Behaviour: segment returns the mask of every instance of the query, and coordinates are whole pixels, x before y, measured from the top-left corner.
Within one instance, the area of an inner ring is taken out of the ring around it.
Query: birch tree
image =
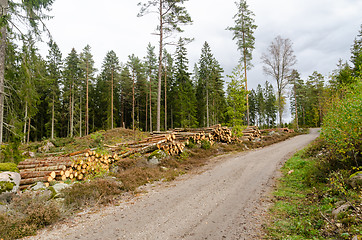
[[[283,39],[281,36],[277,36],[272,42],[269,47],[266,53],[263,53],[261,59],[264,64],[263,69],[264,73],[272,77],[276,80],[277,84],[277,97],[278,101],[279,121],[280,126],[282,125],[283,105],[283,91],[288,83],[288,80],[292,71],[292,66],[296,65],[296,57],[293,49],[291,40],[287,38]]]

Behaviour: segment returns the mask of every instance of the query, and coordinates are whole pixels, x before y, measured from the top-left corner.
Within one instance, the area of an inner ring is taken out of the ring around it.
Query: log
[[[26,179],[40,177],[44,177],[48,176],[53,172],[55,171],[28,171],[26,172],[22,172],[20,173],[21,177],[21,179]],[[56,170],[55,174],[58,175],[60,175],[60,171],[59,174]]]
[[[48,180],[48,176],[44,176],[42,177],[38,177],[25,179],[21,179],[20,181],[20,185],[27,185],[32,184],[38,182],[46,182]]]
[[[24,172],[35,171],[54,171],[59,170],[59,171],[63,169],[64,166],[67,166],[63,164],[62,165],[58,165],[42,167],[38,167],[25,169],[20,170],[20,173]]]

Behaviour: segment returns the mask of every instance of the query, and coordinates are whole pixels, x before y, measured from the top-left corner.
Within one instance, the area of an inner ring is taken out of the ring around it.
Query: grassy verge
[[[282,169],[283,176],[278,183],[277,189],[274,193],[274,205],[271,207],[268,222],[265,228],[267,234],[266,239],[351,239],[362,239],[362,221],[361,188],[355,187],[351,187],[348,181],[349,172],[344,170],[336,171],[330,171],[328,159],[325,159],[321,153],[324,149],[320,139],[310,147],[299,152],[286,162]],[[348,206],[338,213],[338,208],[342,210],[343,206]]]

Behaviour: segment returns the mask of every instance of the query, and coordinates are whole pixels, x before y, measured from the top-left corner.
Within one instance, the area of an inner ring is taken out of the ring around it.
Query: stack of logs
[[[261,132],[259,130],[257,126],[248,126],[247,128],[242,131],[243,135],[242,139],[245,140],[251,141],[257,138],[261,138],[262,136],[261,137]]]
[[[163,132],[153,132],[152,136],[141,141],[129,143],[122,143],[115,146],[107,146],[113,154],[109,155],[102,155],[90,150],[83,150],[60,157],[47,157],[42,159],[34,158],[25,160],[17,165],[20,170],[22,190],[36,182],[51,182],[55,180],[64,181],[68,179],[73,180],[83,180],[89,175],[95,174],[108,170],[110,165],[119,159],[124,158],[136,153],[142,154],[151,152],[160,149],[171,155],[177,155],[183,152],[186,142],[190,140],[199,145],[203,140],[209,141],[211,145],[217,142],[229,143],[236,142],[240,142],[240,140],[232,137],[231,130],[226,127],[221,127],[221,125],[214,125],[216,126],[205,128],[178,128],[173,131]]]
[[[82,180],[88,176],[86,175],[93,175],[104,171],[108,171],[111,164],[119,160],[118,154],[109,155],[105,154],[104,155],[97,153],[94,151],[90,151],[85,153],[84,157],[77,158],[68,168],[64,168],[60,171],[59,176],[63,182],[64,180],[71,179]],[[48,182],[56,180],[57,176],[55,177],[49,176]]]
[[[27,159],[19,163],[18,167],[20,171],[21,179],[20,184],[22,187],[22,189],[33,184],[37,182],[46,182],[50,179],[50,175],[53,179],[57,179],[57,177],[63,169],[71,166],[72,162],[71,158],[67,157],[48,157],[41,159],[35,158]]]

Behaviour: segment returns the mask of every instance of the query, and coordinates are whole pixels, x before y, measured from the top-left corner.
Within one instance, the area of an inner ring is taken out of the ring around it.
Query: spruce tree
[[[147,78],[148,78],[148,83],[149,91],[147,95],[146,94],[148,101],[148,107],[149,111],[146,110],[146,132],[148,128],[151,133],[153,129],[153,117],[154,113],[153,108],[154,104],[154,99],[156,99],[156,93],[154,90],[156,85],[157,73],[157,59],[156,55],[154,51],[155,49],[156,48],[149,43],[147,47],[147,54],[144,60],[145,69]],[[147,123],[149,117],[149,129],[147,125]]]
[[[233,31],[233,40],[237,39],[237,47],[241,54],[240,60],[243,64],[244,68],[244,74],[246,91],[248,91],[247,82],[247,70],[251,68],[252,52],[254,48],[255,41],[254,32],[257,27],[254,23],[256,21],[252,18],[255,16],[253,12],[250,9],[245,0],[241,0],[238,2],[234,2],[237,6],[238,10],[237,14],[235,14],[233,18],[235,22],[234,27],[228,27],[227,30]],[[247,124],[250,125],[249,118],[249,107],[248,94],[246,95],[247,115]]]
[[[115,89],[119,83],[119,77],[120,65],[119,60],[114,50],[108,51],[103,61],[101,72],[98,78],[100,91],[107,91],[99,93],[103,95],[102,100],[106,105],[102,106],[99,107],[104,109],[107,106],[106,115],[106,119],[107,126],[106,124],[107,129],[113,129],[115,121],[114,115],[115,109],[114,110],[115,99],[119,99],[115,95]]]
[[[190,77],[190,73],[188,73],[188,65],[187,52],[184,40],[180,38],[176,49],[175,66],[175,83],[173,87],[175,96],[173,94],[174,102],[173,107],[174,111],[175,121],[175,126],[182,127],[197,127],[196,112],[196,103],[195,90]]]
[[[19,28],[11,21],[13,16],[16,16],[16,18],[22,20],[19,22],[28,23],[32,33],[39,34],[39,23],[45,27],[42,20],[49,18],[43,11],[50,11],[50,8],[54,1],[54,0],[26,1],[19,2],[10,0],[0,0],[0,145],[3,140],[4,111],[4,100],[5,90],[4,86],[5,82],[4,75],[5,77],[5,65],[7,37],[7,33],[8,28],[14,27],[17,29]],[[12,24],[8,23],[12,22]]]
[[[246,111],[246,97],[245,99],[246,94],[245,81],[243,73],[243,66],[239,65],[233,69],[232,74],[228,76],[231,80],[228,85],[227,90],[227,102],[228,104],[227,109],[228,123],[233,127],[242,125],[243,123],[244,112]]]
[[[78,88],[80,84],[80,63],[78,55],[75,49],[73,48],[65,60],[65,67],[63,73],[64,96],[63,100],[68,107],[69,111],[68,134],[69,137],[73,137],[74,133],[74,119],[75,115],[74,113],[75,109],[76,93],[78,93]]]
[[[54,139],[55,135],[55,126],[56,118],[55,120],[56,110],[59,112],[60,106],[60,86],[62,75],[62,64],[63,66],[62,58],[62,54],[59,49],[58,45],[53,41],[51,40],[48,45],[49,45],[49,49],[47,59],[47,74],[50,91],[51,105],[51,139]]]
[[[81,79],[85,84],[86,93],[85,94],[86,98],[85,111],[85,135],[89,135],[89,85],[93,83],[92,82],[94,79],[94,72],[95,74],[96,70],[94,67],[94,63],[93,56],[91,53],[91,48],[88,44],[80,54],[80,63]]]

